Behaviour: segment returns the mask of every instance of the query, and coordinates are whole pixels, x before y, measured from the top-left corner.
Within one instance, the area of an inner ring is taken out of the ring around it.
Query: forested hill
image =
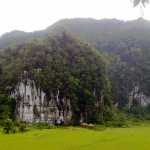
[[[0,47],[1,49],[11,47],[15,47],[22,44],[33,41],[36,39],[36,40],[40,40],[46,37],[47,37],[48,33],[48,32],[45,31],[47,30],[40,31],[30,32],[26,32],[17,30],[13,30],[15,31],[9,32],[5,34],[0,37]]]
[[[3,35],[0,39],[0,48],[5,48],[9,46],[13,46],[36,39],[40,40],[48,36],[49,35],[59,34],[63,31],[66,31],[73,34],[78,37],[82,40],[86,42],[88,42],[92,44],[97,48],[113,52],[117,52],[123,49],[127,49],[132,47],[145,48],[149,47],[150,43],[150,21],[145,20],[141,18],[133,21],[125,21],[127,22],[117,20],[115,19],[105,19],[101,20],[89,19],[67,19],[61,20],[44,30],[28,33],[20,31],[14,31]]]
[[[114,19],[105,19],[101,20],[87,19],[73,19],[63,20],[58,22],[52,26],[47,29],[52,33],[60,33],[60,31],[64,30],[74,34],[79,37],[83,40],[92,44],[98,48],[103,50],[112,51],[119,51],[125,48],[134,47],[138,47],[142,48],[149,47],[150,39],[150,22],[141,18],[138,19],[133,21],[126,21],[128,22],[121,21]]]
[[[71,113],[76,114],[73,119],[77,120],[78,123],[83,115],[85,121],[100,121],[111,120],[114,116],[114,111],[113,106],[117,106],[122,110],[127,110],[127,112],[131,112],[142,118],[149,116],[150,112],[150,65],[150,22],[142,19],[127,22],[115,20],[114,19],[110,20],[79,19],[66,19],[58,22],[44,30],[30,33],[19,31],[13,31],[2,36],[0,40],[0,66],[0,93],[8,95],[21,83],[25,73],[29,80],[35,81],[36,86],[46,93],[48,100],[52,94],[54,97],[58,97],[57,94],[60,93],[60,110],[66,109],[61,102],[65,99],[70,99],[72,108],[74,108]],[[2,95],[2,100],[0,104],[4,104]],[[145,110],[143,110],[143,106],[147,106]]]

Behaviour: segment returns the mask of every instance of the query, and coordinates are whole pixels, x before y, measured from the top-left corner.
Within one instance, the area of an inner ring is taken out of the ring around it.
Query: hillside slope
[[[86,18],[88,19],[67,19],[61,20],[44,30],[29,33],[18,31],[14,31],[3,35],[0,39],[0,48],[5,48],[9,46],[21,44],[25,42],[29,41],[32,39],[42,39],[48,36],[49,35],[54,35],[59,34],[64,31],[68,32],[78,37],[82,40],[90,43],[97,47],[97,48],[113,52],[117,52],[121,50],[122,49],[126,49],[129,47],[136,47],[145,48],[149,47],[150,43],[150,22],[146,20],[140,18],[140,19],[132,21],[126,21],[126,22],[114,19],[108,19],[98,20],[92,19]]]

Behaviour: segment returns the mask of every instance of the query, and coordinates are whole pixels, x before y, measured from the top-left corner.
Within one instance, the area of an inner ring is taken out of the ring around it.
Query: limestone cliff
[[[135,103],[136,103],[142,106],[146,106],[150,104],[150,97],[146,96],[143,92],[141,92],[139,87],[137,86],[136,85],[130,93],[129,96],[128,100],[129,98],[129,104],[128,102],[129,110],[134,104]]]
[[[34,80],[29,79],[26,75],[26,77],[21,79],[21,81],[17,84],[15,89],[12,93],[12,95],[16,100],[16,117],[19,121],[20,120],[31,123],[34,122],[46,122],[51,124],[60,123],[61,121],[65,123],[69,123],[71,120],[72,114],[71,109],[70,100],[65,98],[59,98],[59,89],[56,96],[52,92],[50,96],[46,96],[48,95],[38,87],[36,85],[34,81]],[[25,71],[24,75],[26,73]]]

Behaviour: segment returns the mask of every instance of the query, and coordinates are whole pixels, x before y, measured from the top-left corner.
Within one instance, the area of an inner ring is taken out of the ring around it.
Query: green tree
[[[6,95],[2,95],[1,93],[0,98],[0,120],[5,120],[7,118],[13,118],[14,117],[15,105],[15,100]]]
[[[14,123],[11,119],[6,119],[4,122],[3,126],[3,130],[5,134],[7,134],[14,133],[15,132]]]

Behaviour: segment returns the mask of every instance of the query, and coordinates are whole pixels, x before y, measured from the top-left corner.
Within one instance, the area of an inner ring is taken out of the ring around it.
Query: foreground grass
[[[139,126],[127,128],[108,128],[104,130],[95,130],[97,131],[85,129],[69,127],[70,128],[63,128],[44,130],[33,130],[25,133],[6,135],[1,133],[0,136],[0,150],[149,150],[150,148],[150,125],[145,125],[143,126]]]

